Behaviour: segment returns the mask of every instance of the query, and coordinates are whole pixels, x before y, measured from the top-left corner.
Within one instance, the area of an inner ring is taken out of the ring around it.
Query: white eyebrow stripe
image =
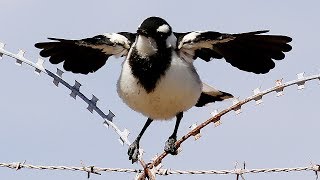
[[[162,25],[157,28],[157,32],[169,33],[168,32],[170,31],[170,27],[166,24],[164,24]]]

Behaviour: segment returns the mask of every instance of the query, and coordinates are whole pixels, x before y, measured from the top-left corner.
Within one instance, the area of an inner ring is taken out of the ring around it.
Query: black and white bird
[[[84,74],[93,73],[102,67],[110,56],[125,57],[117,86],[118,93],[123,102],[136,111],[148,117],[147,121],[136,139],[129,147],[128,151],[129,159],[136,163],[139,153],[139,142],[147,127],[155,120],[168,120],[176,117],[176,123],[172,134],[165,144],[164,150],[173,155],[177,154],[176,140],[178,128],[184,112],[195,106],[199,107],[212,102],[225,100],[234,97],[230,94],[216,89],[202,82],[193,64],[193,60],[200,59],[207,61],[214,59],[224,59],[233,66],[241,70],[258,74],[264,74],[275,67],[275,60],[281,60],[285,57],[284,52],[290,51],[291,47],[288,43],[293,39],[289,37],[280,35],[264,35],[268,30],[234,34],[230,34],[211,31],[194,31],[182,33],[174,32],[169,24],[163,19],[159,17],[149,17],[142,22],[136,33],[127,32],[109,33],[99,35],[89,38],[78,40],[70,40],[54,38],[49,38],[52,42],[41,42],[34,45],[41,50],[39,54],[43,57],[50,57],[49,61],[54,64],[63,63],[64,70]]]

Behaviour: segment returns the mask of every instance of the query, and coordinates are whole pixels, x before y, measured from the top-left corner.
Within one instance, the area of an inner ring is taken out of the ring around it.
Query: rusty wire
[[[306,77],[305,78],[304,73],[299,73],[296,80],[289,81],[285,83],[282,82],[282,79],[276,81],[276,85],[274,87],[267,89],[263,91],[260,91],[260,89],[255,89],[253,95],[246,98],[242,100],[234,99],[233,103],[234,104],[229,107],[226,108],[219,112],[215,111],[212,113],[213,117],[196,126],[193,127],[191,131],[190,131],[185,135],[180,138],[176,143],[176,146],[179,147],[185,141],[189,138],[193,136],[197,136],[199,137],[201,129],[202,129],[211,123],[214,123],[216,127],[217,126],[221,124],[220,121],[221,117],[226,114],[234,110],[237,115],[241,112],[241,107],[249,102],[254,101],[258,104],[262,103],[262,98],[263,96],[273,92],[276,92],[278,97],[279,96],[283,95],[283,92],[284,88],[295,85],[298,85],[298,89],[300,90],[304,89],[305,85],[305,82],[318,79],[319,81],[320,79],[320,74],[308,76]],[[150,165],[150,167],[157,166],[162,163],[160,162],[169,154],[165,152],[162,152]]]

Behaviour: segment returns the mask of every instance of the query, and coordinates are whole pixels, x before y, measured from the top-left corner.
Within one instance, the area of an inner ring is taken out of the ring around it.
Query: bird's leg
[[[148,119],[141,131],[133,143],[129,146],[128,151],[129,160],[132,160],[132,163],[136,162],[138,160],[139,150],[139,143],[141,138],[145,131],[151,123],[153,120],[149,118]]]
[[[180,123],[183,116],[183,112],[181,112],[176,115],[176,122],[175,127],[173,133],[166,142],[164,148],[165,152],[169,153],[173,155],[177,155],[178,151],[177,153],[177,147],[175,145],[177,138],[177,133],[179,126]]]

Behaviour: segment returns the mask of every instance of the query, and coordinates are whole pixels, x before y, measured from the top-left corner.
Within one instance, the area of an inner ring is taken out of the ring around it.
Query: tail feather
[[[197,107],[201,107],[206,105],[210,103],[212,103],[218,101],[222,101],[226,99],[233,98],[233,95],[222,91],[220,91],[204,83],[203,82],[203,87],[202,92],[198,101],[195,105]]]

